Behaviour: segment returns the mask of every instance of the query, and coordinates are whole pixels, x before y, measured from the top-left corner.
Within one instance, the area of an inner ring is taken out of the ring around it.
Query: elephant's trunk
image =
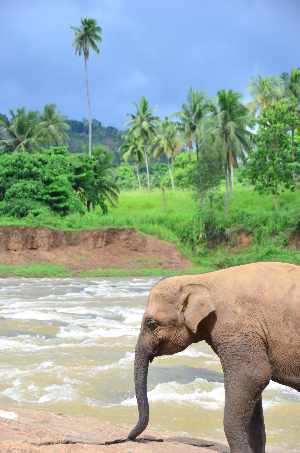
[[[145,430],[148,424],[149,420],[149,407],[147,395],[147,379],[149,364],[149,353],[144,350],[143,349],[140,344],[141,342],[139,338],[137,345],[135,353],[134,372],[135,388],[137,401],[138,405],[139,415],[139,420],[136,426],[130,433],[127,440],[133,440]]]

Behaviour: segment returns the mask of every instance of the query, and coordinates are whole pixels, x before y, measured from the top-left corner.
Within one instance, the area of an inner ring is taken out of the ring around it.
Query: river
[[[91,278],[47,279],[21,278],[1,279],[0,292],[0,404],[79,416],[89,416],[134,427],[138,417],[134,392],[133,372],[134,350],[141,320],[150,290],[159,279],[149,278]],[[178,354],[155,359],[149,368],[148,395],[150,406],[150,429],[225,440],[222,423],[224,404],[224,391],[222,369],[218,358],[205,343],[201,342]],[[290,388],[271,382],[263,394],[263,402],[268,444],[293,449],[300,448],[300,394]]]

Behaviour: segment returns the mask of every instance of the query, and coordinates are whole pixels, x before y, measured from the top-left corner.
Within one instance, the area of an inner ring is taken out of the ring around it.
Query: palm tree
[[[118,201],[118,195],[120,192],[118,185],[114,182],[117,175],[117,166],[114,162],[114,154],[103,145],[99,144],[92,147],[92,155],[94,159],[94,163],[97,176],[97,184],[99,193],[103,194],[106,199],[110,202],[113,207],[116,207],[114,201]],[[91,201],[87,199],[87,209],[89,213],[90,211]],[[83,146],[84,153],[88,154],[88,146],[87,144]]]
[[[254,100],[247,104],[247,106],[250,110],[250,115],[254,117],[256,116],[260,117],[262,113],[262,109],[268,107],[277,101],[278,101],[282,93],[282,89],[279,78],[275,76],[268,76],[265,78],[261,77],[258,73],[256,80],[251,74],[250,79],[250,85],[246,85],[249,91]]]
[[[139,172],[139,163],[144,160],[143,151],[144,153],[143,146],[143,145],[140,140],[134,137],[127,134],[127,135],[124,136],[125,140],[120,147],[119,150],[121,158],[123,158],[127,163],[130,159],[134,158],[136,162],[136,167],[138,183],[139,183],[140,193],[141,191],[141,186]]]
[[[55,112],[57,106],[53,103],[45,105],[42,113],[39,118],[38,131],[38,136],[43,138],[44,140],[48,142],[48,146],[49,148],[49,143],[53,143],[57,146],[65,141],[69,138],[67,134],[63,129],[67,130],[71,128],[66,122],[68,118],[60,115],[60,111]]]
[[[154,152],[154,156],[159,160],[163,153],[166,155],[172,186],[174,192],[174,184],[170,165],[170,161],[174,160],[176,155],[180,153],[182,146],[182,142],[179,137],[178,130],[173,122],[171,122],[167,116],[162,123],[159,130],[158,134],[155,139],[154,144],[156,148]]]
[[[228,171],[235,162],[236,164],[238,156],[244,161],[245,158],[244,151],[250,151],[250,141],[251,133],[247,128],[253,129],[253,123],[247,107],[240,101],[242,94],[234,92],[232,88],[227,91],[223,89],[218,91],[216,96],[217,100],[217,111],[205,120],[204,127],[206,132],[206,136],[211,136],[214,141],[214,146],[219,146],[223,149],[224,157],[224,164],[226,188],[226,214],[228,214],[229,201],[228,198]]]
[[[300,67],[296,67],[292,69],[291,68],[290,73],[286,72],[281,72],[280,77],[283,87],[283,93],[284,97],[289,98],[293,95],[294,95],[298,102],[299,104],[300,100]]]
[[[31,153],[40,152],[41,148],[39,145],[42,141],[42,138],[38,137],[38,113],[34,111],[29,111],[26,113],[25,107],[18,108],[16,115],[10,108],[9,112],[11,116],[11,121],[1,120],[0,121],[1,130],[4,137],[0,137],[0,148],[9,153],[27,152]]]
[[[78,28],[74,26],[70,28],[75,30],[75,37],[71,46],[75,47],[75,55],[78,51],[80,57],[83,51],[83,55],[84,53],[85,69],[86,82],[87,90],[87,94],[89,110],[89,155],[91,158],[91,139],[92,135],[91,116],[91,111],[89,93],[87,74],[87,61],[89,58],[89,50],[90,46],[98,55],[100,52],[95,42],[101,43],[103,39],[99,36],[103,33],[101,27],[97,25],[97,21],[94,19],[81,18],[81,26]]]
[[[156,106],[149,108],[149,104],[144,95],[141,99],[139,106],[134,102],[137,109],[136,115],[130,114],[126,114],[131,118],[124,126],[130,125],[129,135],[131,135],[142,142],[144,149],[144,153],[147,175],[148,187],[148,191],[150,191],[150,185],[148,164],[147,153],[147,145],[153,141],[153,137],[156,135],[156,131],[160,124],[159,117],[153,115],[153,111]]]
[[[176,117],[180,119],[182,125],[180,129],[184,132],[183,139],[188,146],[189,150],[189,160],[191,160],[191,151],[194,145],[195,146],[197,161],[199,162],[200,153],[203,149],[202,134],[202,125],[203,121],[207,116],[210,113],[215,111],[215,106],[211,99],[208,100],[205,92],[194,91],[191,86],[187,94],[187,102],[182,104],[182,108],[181,111],[176,112],[170,116],[172,117]],[[200,167],[198,164],[198,171],[201,195],[202,210],[204,208],[204,198],[202,186],[202,179]]]
[[[98,186],[99,190],[107,199],[112,205],[112,206],[116,208],[114,201],[118,202],[118,195],[120,192],[118,185],[114,182],[117,175],[117,166],[114,162],[114,153],[106,149],[104,145],[95,145],[92,150],[92,154],[96,159],[96,167],[101,173],[103,177],[98,179]]]
[[[292,69],[291,68],[290,73],[284,72],[280,73],[280,77],[283,87],[283,96],[287,98],[295,97],[297,101],[297,105],[299,106],[300,100],[300,67],[296,67]],[[292,131],[292,143],[293,177],[295,187],[296,187],[295,180],[296,180],[294,166],[294,135],[295,129],[293,126]]]

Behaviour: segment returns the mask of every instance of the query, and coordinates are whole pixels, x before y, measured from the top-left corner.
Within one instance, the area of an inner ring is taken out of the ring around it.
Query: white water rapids
[[[138,419],[134,390],[133,373],[134,347],[138,336],[140,323],[150,291],[158,278],[112,278],[26,279],[0,279],[0,404],[79,416],[90,416],[128,425],[132,428]],[[222,371],[218,358],[206,344],[201,342],[176,355],[155,359],[149,368],[148,395],[150,406],[150,428],[164,432],[185,433],[189,435],[224,439],[223,426],[224,391]],[[293,449],[300,449],[300,393],[272,382],[263,393],[263,400],[268,444]]]

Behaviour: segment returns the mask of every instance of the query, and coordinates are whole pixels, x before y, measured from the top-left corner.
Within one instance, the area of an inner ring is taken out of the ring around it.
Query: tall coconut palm
[[[173,122],[171,122],[167,116],[162,123],[158,131],[158,134],[154,142],[154,146],[157,146],[154,152],[154,156],[159,160],[163,153],[166,155],[172,186],[174,192],[174,184],[171,170],[170,161],[174,160],[176,155],[180,153],[183,144],[181,139],[180,139],[178,130]]]
[[[261,77],[258,73],[256,80],[251,74],[250,79],[250,85],[246,85],[249,91],[254,100],[247,104],[250,111],[250,115],[254,117],[256,116],[260,117],[262,113],[262,109],[268,107],[279,100],[282,94],[282,88],[279,77],[274,76],[268,76],[265,78]]]
[[[194,91],[191,86],[187,94],[186,103],[183,103],[181,111],[176,112],[170,116],[172,117],[176,117],[180,119],[182,125],[181,128],[184,133],[182,138],[188,146],[189,150],[189,159],[191,159],[191,150],[195,147],[198,162],[199,160],[200,154],[203,148],[202,135],[202,123],[208,114],[215,111],[215,106],[212,100],[207,98],[206,93],[204,92]],[[202,187],[202,178],[200,168],[198,165],[198,170],[200,187],[202,208],[204,209],[204,197]]]
[[[75,54],[81,55],[83,51],[83,55],[84,53],[86,83],[89,112],[89,155],[91,158],[91,141],[92,135],[91,112],[89,92],[87,73],[87,61],[89,58],[89,50],[90,46],[98,55],[100,52],[95,42],[101,43],[102,41],[101,35],[102,31],[101,27],[97,25],[97,21],[94,19],[81,18],[81,26],[78,28],[74,26],[70,28],[75,30],[75,37],[71,46],[75,47]]]
[[[119,150],[121,158],[122,158],[127,162],[133,158],[135,159],[136,163],[137,178],[138,180],[140,191],[141,193],[141,185],[139,173],[139,165],[144,159],[144,154],[143,145],[140,140],[134,137],[127,134],[127,135],[124,136],[125,140],[120,147]]]
[[[45,105],[42,113],[39,118],[39,123],[37,127],[38,132],[38,136],[43,138],[47,142],[49,148],[49,143],[53,143],[57,146],[65,141],[69,138],[67,134],[64,130],[69,130],[71,125],[67,124],[68,118],[60,115],[60,111],[56,112],[57,106],[53,103]]]
[[[223,89],[218,91],[216,96],[217,102],[217,112],[208,117],[203,125],[206,132],[206,136],[210,135],[214,139],[215,146],[219,146],[223,149],[224,157],[224,164],[226,188],[226,214],[228,214],[229,207],[228,190],[228,172],[232,164],[236,161],[238,157],[244,161],[245,158],[244,151],[248,152],[251,148],[250,138],[252,133],[248,130],[253,128],[253,123],[249,113],[249,109],[240,101],[242,94],[234,92],[232,89],[227,90]]]
[[[296,67],[292,69],[291,68],[290,73],[284,72],[280,73],[280,77],[283,87],[283,96],[287,98],[291,98],[292,96],[296,97],[298,108],[300,103],[300,67]],[[292,131],[292,149],[293,171],[293,179],[296,187],[295,181],[296,179],[294,167],[294,137],[295,129],[293,126]],[[297,133],[300,133],[299,129]]]
[[[153,115],[153,111],[156,106],[150,108],[148,102],[144,96],[142,96],[139,106],[134,102],[137,109],[136,115],[131,114],[127,114],[131,119],[123,126],[131,126],[129,131],[129,135],[131,135],[135,138],[140,140],[143,144],[144,150],[144,155],[147,173],[148,191],[150,191],[150,185],[148,164],[147,153],[147,144],[149,145],[153,140],[153,139],[156,134],[157,129],[160,125],[159,117]]]
[[[34,153],[42,151],[40,145],[42,142],[42,138],[38,136],[38,113],[35,111],[30,111],[26,112],[25,106],[18,109],[16,115],[12,110],[8,110],[11,116],[11,121],[0,120],[0,125],[3,137],[0,137],[0,148],[4,149],[7,153],[12,153],[25,152]]]

